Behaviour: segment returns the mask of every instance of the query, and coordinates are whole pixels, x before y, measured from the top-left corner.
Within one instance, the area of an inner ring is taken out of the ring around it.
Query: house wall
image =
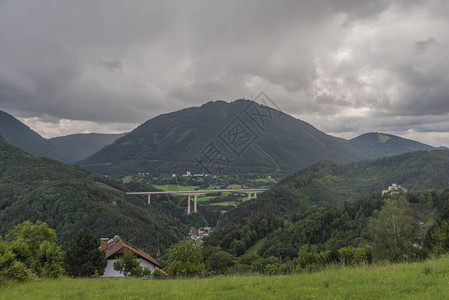
[[[114,262],[118,260],[116,259],[108,259],[107,261],[107,265],[105,269],[104,274],[100,277],[112,277],[117,278],[124,277],[124,274],[113,269]],[[139,261],[140,265],[141,266],[145,268],[149,268],[153,273],[155,268],[152,263],[144,259],[138,258],[137,260]]]

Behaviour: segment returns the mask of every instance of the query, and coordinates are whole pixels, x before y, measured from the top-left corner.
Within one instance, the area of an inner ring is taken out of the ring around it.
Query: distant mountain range
[[[348,141],[350,145],[364,156],[370,159],[374,159],[389,156],[401,154],[407,152],[411,152],[423,150],[435,150],[437,148],[415,141],[390,134],[380,133],[366,133]]]
[[[36,156],[42,156],[68,163],[73,163],[77,161],[88,157],[125,134],[99,134],[95,133],[87,134],[77,134],[47,139],[44,138],[24,124],[6,112],[0,111],[0,135],[11,144],[16,146],[29,153]]]
[[[307,123],[274,109],[249,100],[237,100],[230,103],[222,101],[211,101],[199,107],[193,107],[161,115],[149,120],[127,134],[116,135],[100,134],[79,134],[54,138],[47,140],[10,115],[0,111],[0,134],[13,144],[34,155],[44,156],[69,163],[77,162],[81,166],[98,173],[121,176],[143,172],[154,174],[167,173],[177,173],[189,171],[193,173],[241,173],[276,173],[285,174],[300,170],[319,161],[349,162],[366,159],[372,159],[414,151],[439,149],[422,143],[385,133],[368,133],[349,140],[335,137],[325,134]]]
[[[324,160],[347,162],[364,158],[350,146],[346,140],[325,134],[307,123],[275,110],[248,100],[238,100],[231,103],[221,101],[209,102],[199,107],[193,107],[155,117],[85,160],[81,161],[80,165],[93,171],[108,174],[126,174],[138,172],[167,173],[175,173],[189,171],[200,173],[268,173],[281,172],[286,173],[301,169],[313,163]]]
[[[86,158],[92,155],[101,149],[105,146],[113,143],[117,139],[125,135],[127,133],[117,134],[108,134],[91,133],[87,134],[75,134],[59,137],[52,138],[48,140],[55,148],[57,152],[62,156],[64,161],[68,163],[74,163],[78,161]]]
[[[231,103],[220,101],[210,102],[199,107],[194,107],[158,116],[146,122],[131,132],[78,164],[95,172],[119,175],[123,175],[141,172],[162,173],[175,173],[189,171],[200,173],[216,173],[220,171],[234,173],[277,173],[285,174],[300,170],[312,164],[323,160],[341,162],[348,162],[381,157],[419,150],[435,150],[435,147],[391,135],[376,133],[369,133],[348,141],[325,134],[307,123],[275,110],[248,100],[238,100]]]

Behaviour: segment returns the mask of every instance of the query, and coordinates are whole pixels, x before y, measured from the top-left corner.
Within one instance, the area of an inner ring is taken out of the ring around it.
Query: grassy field
[[[185,190],[189,191],[196,190],[194,189],[198,187],[196,186],[185,186],[174,184],[170,184],[166,185],[155,185],[153,186],[163,191],[169,191],[167,190],[174,191],[185,191]]]
[[[55,280],[34,280],[23,283],[11,283],[0,287],[0,299],[257,299],[413,299],[447,299],[449,294],[449,258],[443,258],[420,263],[391,265],[385,266],[339,267],[332,267],[320,272],[286,276],[231,276],[225,277],[161,280],[124,279],[120,280],[102,279],[75,279],[63,278]]]
[[[133,177],[130,175],[129,176],[125,176],[122,180],[123,183],[125,184],[131,182]]]

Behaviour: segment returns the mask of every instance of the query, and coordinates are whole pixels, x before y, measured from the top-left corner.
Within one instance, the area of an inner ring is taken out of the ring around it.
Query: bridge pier
[[[148,194],[148,202],[147,200],[148,204],[149,207],[150,204],[151,199],[150,198],[151,194]]]
[[[257,194],[258,193],[254,192],[254,198],[257,199]]]
[[[190,212],[191,208],[191,202],[190,193],[188,196],[188,203],[187,210],[187,214],[190,215],[191,211]]]
[[[198,194],[194,194],[194,213],[197,213],[197,198]]]

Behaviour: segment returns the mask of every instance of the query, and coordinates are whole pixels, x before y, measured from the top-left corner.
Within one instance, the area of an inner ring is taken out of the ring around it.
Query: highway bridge
[[[125,194],[132,195],[148,195],[148,205],[150,205],[151,195],[170,194],[187,195],[188,199],[187,214],[191,214],[191,196],[194,195],[194,208],[193,213],[197,213],[197,198],[198,194],[219,193],[223,192],[240,193],[244,193],[248,194],[248,200],[250,200],[253,194],[255,199],[257,198],[257,194],[265,191],[268,189],[245,189],[239,188],[241,189],[225,189],[203,190],[190,190],[180,191],[162,191],[140,192],[128,192]]]

